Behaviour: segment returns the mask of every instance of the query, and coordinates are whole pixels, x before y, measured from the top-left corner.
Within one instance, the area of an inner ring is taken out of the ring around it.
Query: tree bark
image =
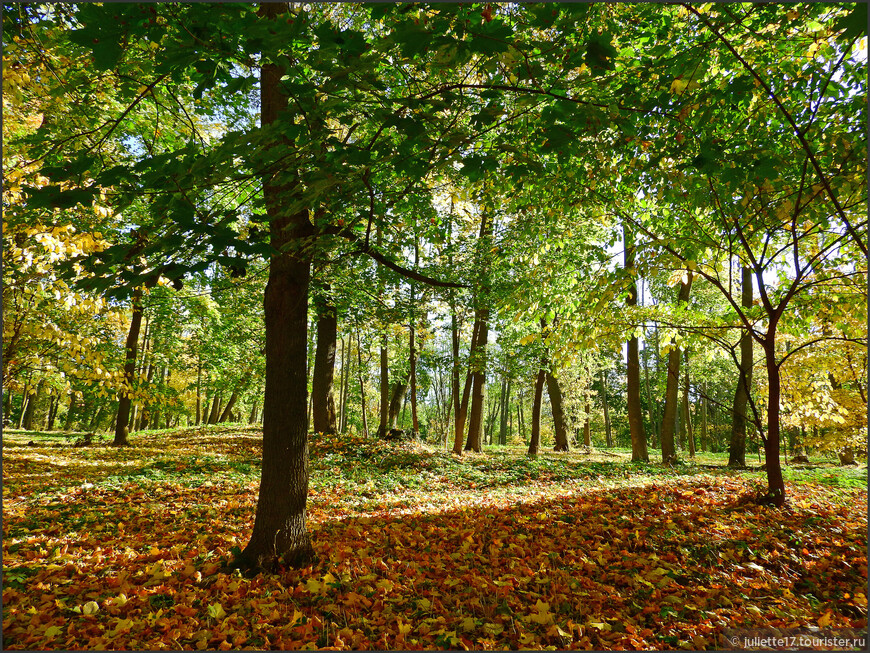
[[[264,180],[264,194],[267,214],[270,220],[270,241],[276,252],[270,258],[268,280],[264,298],[266,371],[263,416],[263,459],[257,506],[251,538],[237,561],[242,567],[271,568],[280,560],[292,566],[302,566],[312,559],[314,553],[306,527],[306,505],[308,485],[307,398],[307,322],[311,248],[302,246],[301,237],[310,227],[307,209],[288,215],[283,207],[287,206],[289,189],[267,174]],[[288,103],[279,81],[283,70],[273,62],[280,57],[274,52],[264,52],[264,63],[261,69],[261,123],[264,128],[274,122]],[[287,5],[263,3],[259,10],[266,20],[274,20],[287,11]],[[287,174],[276,167],[274,175]]]
[[[534,457],[538,455],[540,444],[540,418],[543,390],[546,374],[545,370],[542,366],[537,375],[534,390],[530,444],[528,450],[528,455]]]
[[[481,451],[480,439],[486,375],[489,309],[489,291],[488,272],[486,268],[486,251],[488,251],[490,236],[492,232],[492,222],[484,211],[481,220],[481,225],[477,245],[477,265],[480,272],[480,286],[476,298],[476,320],[479,324],[478,335],[476,345],[470,353],[470,359],[472,374],[471,407],[469,417],[468,436],[464,450]]]
[[[366,399],[363,372],[363,365],[361,355],[361,345],[360,336],[358,330],[357,335],[358,373],[358,377],[361,393],[361,415],[363,432],[367,439],[369,436],[367,420]]]
[[[207,424],[216,424],[220,415],[220,410],[222,402],[222,393],[217,391],[214,395],[208,420]]]
[[[463,387],[461,399],[457,398],[458,402],[455,424],[455,439],[453,453],[460,455],[462,454],[462,442],[471,387],[472,375],[470,366]],[[473,349],[476,341],[479,327],[479,323],[475,321],[472,332],[471,344],[470,348]],[[458,349],[458,337],[457,335],[456,346]],[[457,378],[457,392],[458,390],[458,376]]]
[[[402,406],[402,400],[405,396],[408,388],[409,371],[403,379],[393,384],[392,389],[390,394],[388,416],[388,429],[393,429],[397,427],[398,416]]]
[[[567,428],[564,416],[563,399],[561,390],[556,377],[551,373],[547,371],[546,378],[547,390],[550,400],[554,423],[554,451],[569,451],[569,446]]]
[[[661,447],[663,463],[671,463],[676,461],[675,434],[676,421],[678,406],[678,395],[680,376],[681,349],[673,342],[668,357],[666,392],[661,431]],[[678,304],[687,302],[689,298],[693,277],[689,272],[686,283],[681,283],[677,298]]]
[[[780,420],[781,379],[779,367],[776,362],[775,353],[775,341],[769,334],[764,344],[765,362],[768,381],[768,414],[767,435],[764,440],[765,464],[768,482],[768,492],[762,499],[762,503],[767,503],[780,508],[785,503],[785,487],[779,454],[781,437]],[[769,333],[774,329],[776,325],[771,325]]]
[[[639,345],[637,337],[631,337],[627,343],[627,408],[632,446],[632,461],[641,461],[648,462],[649,459],[640,398],[640,380]],[[624,266],[631,276],[626,302],[627,307],[633,307],[637,305],[637,290],[634,256],[633,235],[624,224],[623,228],[624,246]]]
[[[132,313],[130,326],[125,345],[125,364],[123,370],[123,383],[127,389],[132,390],[134,379],[139,334],[143,315],[142,298],[142,288],[137,288],[134,292],[132,298]],[[114,446],[126,446],[128,442],[130,412],[132,401],[128,391],[121,389],[115,425]]]
[[[683,422],[686,432],[690,457],[694,459],[696,452],[696,445],[695,441],[691,415],[689,394],[690,390],[689,365],[689,353],[687,348],[684,352],[684,361],[685,365],[684,378],[683,399],[682,403],[683,407]]]
[[[500,413],[499,436],[498,440],[500,445],[506,445],[508,437],[508,423],[510,411],[510,396],[511,380],[508,378],[503,378],[500,406]]]
[[[415,284],[411,280],[410,287],[410,295],[411,315],[410,319],[409,336],[410,398],[412,417],[412,429],[415,435],[419,433],[419,425],[417,409],[416,384],[416,362],[415,325]],[[418,240],[415,236],[414,249],[415,253],[414,258],[414,268],[417,269],[419,264],[419,245]]]
[[[743,334],[740,341],[740,361],[738,379],[732,409],[732,424],[730,441],[728,466],[734,468],[741,468],[746,466],[745,460],[747,413],[747,407],[751,385],[753,362],[753,344],[751,334],[746,330]],[[745,266],[742,270],[741,287],[741,305],[745,308],[751,308],[753,301],[753,289],[752,270]]]
[[[602,399],[605,427],[606,446],[611,449],[614,445],[612,434],[612,427],[609,412],[609,404],[607,396],[607,388],[606,373],[603,369],[601,373],[602,391]]]
[[[333,388],[335,359],[337,336],[337,316],[334,301],[329,297],[330,289],[329,284],[323,284],[323,292],[314,298],[317,315],[316,345],[312,387],[312,404],[313,428],[316,433],[336,433],[336,415]]]
[[[387,335],[385,331],[382,335],[382,339],[380,351],[380,420],[377,437],[383,439],[389,427],[389,410],[390,400],[389,371],[387,345]]]

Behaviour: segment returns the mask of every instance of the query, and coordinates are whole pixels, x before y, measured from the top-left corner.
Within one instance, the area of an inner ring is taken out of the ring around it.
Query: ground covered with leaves
[[[253,578],[215,573],[245,541],[252,527],[259,474],[259,434],[242,428],[205,428],[135,436],[132,448],[76,447],[61,437],[34,433],[3,436],[3,646],[9,649],[687,649],[717,648],[727,628],[866,628],[867,469],[790,471],[789,502],[783,509],[760,508],[750,500],[764,485],[760,474],[683,466],[635,465],[577,454],[547,454],[533,460],[513,453],[455,456],[418,446],[381,443],[353,437],[313,437],[310,525],[318,558],[311,566]]]

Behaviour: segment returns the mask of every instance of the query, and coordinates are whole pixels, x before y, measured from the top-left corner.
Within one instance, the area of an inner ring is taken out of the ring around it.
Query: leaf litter
[[[819,483],[789,484],[789,503],[781,510],[754,505],[757,480],[730,472],[685,475],[659,467],[486,456],[456,457],[417,446],[386,443],[347,436],[313,436],[309,523],[318,560],[310,566],[252,578],[217,573],[250,534],[256,501],[258,440],[251,431],[212,428],[148,436],[128,450],[19,448],[4,440],[3,634],[8,649],[676,649],[716,648],[725,628],[866,627],[867,538],[866,487],[833,488]],[[43,456],[41,474],[26,475],[30,455]]]

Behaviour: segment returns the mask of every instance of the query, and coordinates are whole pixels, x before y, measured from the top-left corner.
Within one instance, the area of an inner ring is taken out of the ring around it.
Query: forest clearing
[[[711,455],[705,467],[631,464],[629,451],[616,461],[575,453],[530,457],[493,451],[461,457],[422,446],[346,436],[313,436],[309,518],[317,558],[310,565],[255,577],[217,572],[243,544],[253,522],[258,474],[260,432],[240,426],[213,426],[187,430],[148,432],[131,448],[78,447],[58,434],[16,433],[4,437],[4,646],[9,649],[282,649],[291,648],[380,649],[732,649],[723,633],[739,629],[814,627],[819,633],[866,634],[867,468],[841,468],[835,461],[791,468],[789,506],[771,510],[752,501],[765,478],[758,470],[735,472]]]
[[[15,648],[708,648],[746,646],[772,632],[804,636],[866,634],[868,389],[867,5],[863,3],[34,3],[3,5],[3,646]]]

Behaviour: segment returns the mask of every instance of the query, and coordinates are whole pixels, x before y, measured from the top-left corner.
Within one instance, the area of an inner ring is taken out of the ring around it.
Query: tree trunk
[[[740,341],[740,361],[738,379],[733,403],[732,416],[732,425],[730,441],[728,466],[734,468],[745,467],[747,409],[752,376],[753,358],[753,344],[751,334],[745,329]],[[753,289],[752,272],[750,268],[744,267],[742,271],[741,288],[741,305],[745,308],[751,308],[753,301]]]
[[[780,415],[781,381],[780,372],[775,357],[775,350],[773,338],[769,335],[764,344],[765,362],[768,381],[768,405],[767,436],[764,440],[765,464],[768,482],[768,492],[762,499],[762,503],[768,503],[776,507],[781,507],[785,501],[785,489],[780,458]],[[775,325],[768,328],[773,329]]]
[[[531,437],[527,455],[534,457],[538,455],[540,444],[540,417],[543,391],[543,387],[545,382],[546,372],[542,367],[539,371],[535,382],[532,414]]]
[[[198,357],[196,392],[196,410],[195,425],[199,425],[201,420],[202,411],[201,410],[201,384],[202,368],[201,353]]]
[[[522,390],[522,388],[518,394],[517,401],[517,421],[518,429],[520,436],[524,442],[526,441],[525,434],[525,424],[523,416],[523,409],[522,404],[524,399]]]
[[[652,444],[653,448],[660,447],[660,434],[657,410],[657,402],[655,401],[651,392],[649,380],[649,349],[646,345],[644,348],[644,380],[650,423],[652,430]],[[655,338],[657,339],[657,323],[654,327]]]
[[[63,428],[64,431],[70,431],[74,422],[76,403],[76,398],[74,393],[70,395],[67,413],[65,417]]]
[[[694,458],[696,453],[695,439],[691,417],[689,393],[690,389],[689,368],[689,354],[688,349],[684,351],[684,361],[685,365],[684,378],[683,398],[682,402],[683,408],[683,422],[685,429],[687,438],[690,458]]]
[[[214,398],[209,399],[207,396],[205,403],[204,409],[202,415],[202,420],[198,423],[207,424],[208,422],[208,417],[210,414],[211,402]]]
[[[232,414],[232,410],[234,407],[238,399],[238,387],[241,383],[234,388],[228,401],[218,420],[219,423],[223,423],[230,419]]]
[[[584,446],[591,449],[591,435],[590,412],[590,406],[588,396],[585,399],[585,417],[583,431],[584,442]]]
[[[606,374],[603,369],[601,373],[602,389],[602,401],[605,426],[606,446],[611,449],[614,445],[612,434],[612,427],[609,412],[609,404],[607,394],[607,387]]]
[[[706,386],[706,382],[702,383],[700,404],[701,418],[701,451],[711,451],[708,438],[707,406]]]
[[[389,412],[390,398],[389,375],[387,344],[387,335],[385,331],[382,336],[382,341],[380,351],[380,420],[377,437],[383,439],[389,427]]]
[[[28,431],[33,430],[33,423],[37,401],[41,394],[44,386],[44,379],[41,379],[30,396],[24,413],[23,424],[23,429]]]
[[[307,400],[307,321],[311,247],[301,247],[299,239],[309,225],[307,208],[287,216],[283,208],[289,204],[288,188],[279,186],[272,177],[266,176],[264,187],[266,210],[270,220],[270,243],[277,251],[269,260],[269,276],[264,299],[266,355],[263,437],[263,458],[258,498],[252,536],[238,560],[243,566],[271,568],[280,560],[292,566],[301,566],[310,561],[314,553],[306,527],[306,505],[308,485]],[[265,127],[276,121],[279,112],[286,108],[287,101],[281,90],[282,69],[271,61],[279,58],[275,52],[264,52],[265,60],[261,68],[261,123]],[[260,8],[261,14],[271,21],[287,11],[287,4],[264,4]],[[291,145],[285,142],[284,147],[271,149],[277,153]]]
[[[51,393],[49,407],[46,417],[45,426],[45,431],[52,431],[54,427],[54,424],[59,403],[59,396],[52,394]]]
[[[248,422],[250,424],[254,424],[257,422],[258,412],[258,405],[256,399],[252,400],[251,409]]]
[[[674,438],[678,406],[678,393],[680,377],[680,370],[681,350],[672,342],[668,358],[665,404],[663,414],[661,432],[661,441],[662,461],[667,464],[675,462],[677,458]],[[681,283],[677,298],[678,303],[686,303],[689,298],[693,277],[692,273],[688,273],[687,283]]]
[[[479,324],[476,345],[470,353],[472,376],[471,407],[470,409],[468,436],[464,450],[481,451],[480,437],[486,377],[489,307],[489,284],[487,278],[488,273],[485,264],[493,222],[484,211],[481,218],[481,225],[478,239],[476,260],[480,275],[480,287],[476,297],[476,320]]]
[[[469,424],[467,441],[465,447],[466,451],[471,450],[477,452],[481,451],[480,433],[484,401],[486,358],[486,346],[488,338],[488,321],[489,309],[481,309],[478,313],[479,330],[476,346],[471,353],[472,374],[471,405],[468,420]]]
[[[220,411],[222,400],[222,393],[216,392],[213,399],[212,403],[211,410],[208,420],[208,424],[216,424],[220,415]]]
[[[510,394],[511,382],[509,378],[503,378],[502,389],[500,401],[500,413],[499,436],[498,441],[500,445],[506,445],[508,437],[508,423],[510,411]]]
[[[632,446],[632,461],[649,461],[640,397],[640,380],[639,345],[637,337],[631,337],[627,343],[627,408]],[[637,306],[637,294],[636,273],[634,269],[634,252],[633,235],[625,225],[623,229],[624,243],[624,266],[631,276],[626,303],[629,308]]]
[[[363,372],[363,367],[361,355],[361,344],[359,332],[357,331],[358,374],[358,376],[361,392],[361,415],[363,432],[367,439],[369,436],[367,420],[366,399]]]
[[[567,428],[564,417],[563,399],[561,390],[559,386],[558,381],[552,373],[547,372],[545,377],[554,421],[554,438],[555,440],[554,451],[569,451],[569,446]]]
[[[462,441],[464,430],[471,387],[472,374],[470,366],[463,387],[461,399],[459,398],[458,389],[458,371],[457,369],[456,388],[456,398],[455,439],[453,453],[460,455],[462,454]],[[475,321],[472,331],[471,345],[470,346],[473,350],[476,340],[479,327],[479,323]],[[457,361],[458,359],[458,335],[455,335],[454,346],[457,352]]]
[[[349,391],[350,369],[350,338],[346,340],[342,336],[341,343],[341,364],[340,381],[338,427],[339,432],[345,432],[347,427],[347,403]]]
[[[402,380],[394,384],[390,394],[388,416],[388,429],[393,429],[397,427],[398,416],[402,406],[402,401],[406,394],[408,388],[409,372]]]
[[[412,429],[415,435],[419,433],[419,425],[417,409],[416,384],[416,361],[415,328],[415,285],[413,281],[410,284],[410,305],[411,313],[409,333],[410,398],[412,417]],[[419,245],[417,237],[415,235],[414,246],[414,268],[417,269],[419,264]]]
[[[123,370],[123,382],[127,389],[132,390],[135,372],[138,340],[143,315],[142,298],[142,288],[137,288],[134,292],[132,298],[132,313],[130,326],[125,345],[125,364]],[[132,403],[129,392],[121,389],[115,427],[115,432],[113,446],[124,446],[128,444],[130,410]]]
[[[314,364],[312,388],[312,404],[313,428],[316,433],[336,433],[336,413],[333,392],[335,359],[337,335],[337,316],[334,302],[329,295],[330,289],[328,284],[324,284],[322,294],[316,296],[314,301],[317,313],[316,347]]]

